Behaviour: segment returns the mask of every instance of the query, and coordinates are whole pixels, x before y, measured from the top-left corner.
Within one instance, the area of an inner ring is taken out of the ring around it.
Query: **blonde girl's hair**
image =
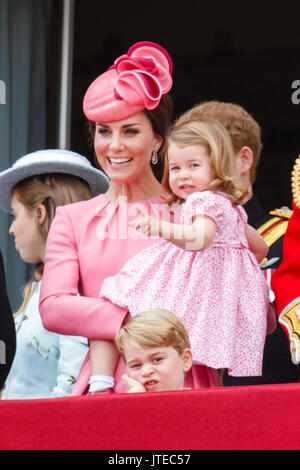
[[[73,175],[52,173],[54,174],[48,174],[29,177],[16,184],[12,190],[12,194],[15,194],[18,199],[29,211],[34,211],[41,203],[45,206],[47,215],[45,222],[42,226],[37,225],[44,240],[46,241],[50,227],[55,215],[56,209],[59,206],[90,199],[92,195],[89,185],[82,179]],[[23,312],[27,305],[30,298],[33,283],[41,281],[44,269],[44,264],[40,263],[35,270],[33,274],[33,278],[25,285],[23,292],[23,303],[14,315],[17,316]]]
[[[216,121],[210,120],[198,120],[198,119],[176,124],[172,127],[168,140],[168,144],[173,143],[179,147],[186,147],[194,145],[203,145],[207,150],[211,160],[211,165],[214,177],[207,189],[213,191],[220,191],[226,193],[232,201],[237,204],[240,203],[248,192],[248,190],[243,189],[236,170],[236,160],[230,137],[227,131],[223,125]],[[169,185],[169,178],[168,157],[166,151],[165,156],[166,161],[164,174],[162,183],[166,190],[172,195],[172,191]],[[169,206],[175,202],[182,202],[184,201],[173,194],[169,201]]]
[[[216,101],[207,101],[198,104],[185,112],[176,120],[176,124],[180,124],[184,122],[199,119],[215,120],[221,123],[229,133],[235,154],[239,152],[243,146],[249,146],[253,153],[253,164],[250,169],[250,180],[252,184],[254,183],[259,162],[263,146],[262,141],[260,125],[243,107],[235,103]]]
[[[124,352],[124,346],[130,339],[134,340],[144,348],[165,347],[171,346],[181,355],[186,348],[191,349],[188,333],[184,324],[180,318],[170,311],[161,309],[157,309],[139,313],[134,317],[118,331],[115,339],[115,343],[120,354],[126,363],[126,358]]]

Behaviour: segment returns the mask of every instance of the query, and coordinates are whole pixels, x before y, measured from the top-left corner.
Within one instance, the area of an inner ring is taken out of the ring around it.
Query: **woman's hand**
[[[157,219],[149,215],[145,210],[140,207],[136,207],[137,212],[141,215],[137,219],[129,223],[128,225],[137,229],[139,229],[145,234],[148,236],[156,236],[160,234],[160,221]]]
[[[146,392],[146,390],[144,386],[139,382],[134,379],[133,379],[126,374],[125,373],[122,377],[122,380],[123,382],[126,386],[128,390],[128,393],[137,393]]]

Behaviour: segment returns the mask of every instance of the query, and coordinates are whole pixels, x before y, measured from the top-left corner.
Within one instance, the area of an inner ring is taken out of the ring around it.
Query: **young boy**
[[[148,392],[153,391],[180,390],[184,389],[184,381],[185,375],[192,366],[192,355],[187,331],[181,319],[171,312],[160,309],[143,312],[137,315],[121,328],[117,334],[115,341],[117,347],[123,359],[127,365],[127,374],[123,376],[123,380],[128,389],[128,393]]]

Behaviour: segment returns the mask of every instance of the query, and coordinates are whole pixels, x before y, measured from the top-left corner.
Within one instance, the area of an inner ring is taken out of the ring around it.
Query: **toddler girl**
[[[161,239],[129,260],[117,275],[107,278],[102,285],[100,295],[118,305],[127,308],[131,316],[135,316],[139,311],[160,308],[171,310],[183,320],[189,333],[194,362],[216,369],[228,368],[229,375],[244,376],[262,375],[262,360],[267,324],[267,315],[270,307],[268,287],[259,265],[269,250],[262,237],[247,222],[247,215],[239,204],[247,193],[240,188],[235,168],[235,157],[229,135],[220,123],[206,120],[185,122],[173,128],[168,139],[168,155],[164,180],[172,197],[169,204],[182,203],[181,224],[174,224],[158,220],[140,209],[140,218],[129,224],[149,235],[158,235]],[[100,371],[101,354],[97,354],[97,347],[93,344],[92,357],[93,371]]]
[[[143,312],[138,314],[119,330],[115,340],[118,350],[127,366],[127,374],[123,376],[123,380],[127,387],[129,393],[172,390],[180,390],[184,389],[184,379],[186,372],[192,367],[192,355],[187,331],[184,324],[178,316],[166,310],[158,310],[160,309]]]

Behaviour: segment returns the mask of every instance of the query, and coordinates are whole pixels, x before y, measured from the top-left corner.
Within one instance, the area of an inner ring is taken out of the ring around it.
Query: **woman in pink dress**
[[[157,242],[156,238],[137,232],[134,227],[128,227],[128,223],[137,217],[136,204],[142,205],[147,213],[155,213],[159,218],[170,220],[170,213],[167,209],[165,191],[154,175],[151,165],[156,164],[163,149],[171,115],[171,103],[168,93],[172,85],[172,62],[167,52],[159,45],[152,43],[138,43],[131,47],[127,53],[115,61],[114,65],[91,84],[85,95],[83,105],[84,113],[92,124],[95,153],[100,166],[111,180],[106,193],[88,201],[58,208],[47,241],[45,264],[40,300],[40,310],[44,325],[47,329],[65,334],[89,337],[91,348],[96,340],[102,340],[109,353],[115,336],[127,314],[127,309],[107,303],[98,297],[100,285],[105,278],[117,273],[126,262],[141,250]],[[106,382],[106,370],[99,379],[91,368],[88,354],[73,391],[76,395],[113,386],[111,381]],[[198,387],[220,386],[219,376],[210,368],[200,366],[189,373],[189,382]],[[119,360],[114,376],[114,391],[126,391],[120,379],[126,368],[123,360]]]
[[[128,310],[132,317],[142,311],[159,308],[172,311],[184,320],[190,337],[194,363],[201,364],[217,369],[229,368],[229,375],[240,376],[261,375],[263,351],[267,329],[267,319],[270,308],[270,317],[275,316],[270,306],[268,286],[259,265],[269,250],[262,237],[248,224],[245,211],[238,203],[244,196],[244,191],[240,189],[235,172],[234,155],[229,137],[225,129],[216,122],[198,120],[175,126],[170,135],[168,149],[168,188],[176,200],[182,202],[181,223],[176,224],[159,220],[140,209],[141,218],[129,224],[149,235],[157,235],[162,238],[155,244],[143,250],[125,264],[118,274],[105,280],[100,291],[102,297]],[[98,360],[92,357],[92,362]]]

